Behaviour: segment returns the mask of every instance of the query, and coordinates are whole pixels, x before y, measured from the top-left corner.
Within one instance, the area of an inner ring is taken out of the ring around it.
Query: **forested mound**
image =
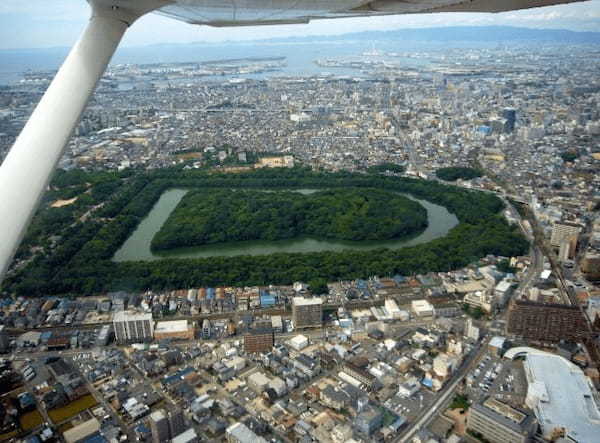
[[[313,194],[305,195],[291,191],[265,192],[258,190],[214,190],[202,189],[189,192],[182,200],[152,241],[152,250],[161,250],[233,241],[258,240],[276,240],[293,238],[306,235],[320,238],[350,240],[375,240],[394,239],[418,233],[427,226],[427,212],[420,204],[396,193],[372,188],[348,188],[319,191]]]
[[[290,169],[266,169],[236,174],[220,174],[203,170],[186,170],[175,167],[148,171],[129,170],[118,174],[81,173],[81,177],[74,177],[72,172],[59,174],[52,184],[51,197],[70,198],[78,196],[72,220],[89,210],[90,205],[96,208],[92,220],[79,220],[67,223],[60,239],[4,280],[1,289],[9,293],[28,296],[59,294],[94,294],[117,290],[135,291],[153,289],[230,285],[246,286],[280,284],[321,279],[332,281],[380,276],[409,275],[458,269],[489,254],[508,257],[526,254],[530,246],[517,227],[509,224],[501,214],[504,204],[497,196],[435,182],[401,177],[343,172],[329,173],[299,167]],[[115,262],[111,260],[117,250],[148,213],[164,191],[171,188],[210,189],[214,192],[224,189],[281,191],[302,188],[341,190],[352,188],[368,188],[405,193],[443,206],[456,215],[460,223],[445,236],[424,244],[393,250],[383,248],[366,251],[328,251],[309,253],[281,253],[258,256],[214,257],[203,259],[167,259],[145,262]],[[26,236],[34,239],[54,224],[46,223],[47,215],[62,208],[46,208],[40,210]],[[103,188],[115,182],[112,190]],[[88,192],[86,182],[93,188]]]
[[[441,179],[447,181],[455,181],[459,179],[468,180],[482,176],[482,171],[475,169],[467,167],[445,167],[436,170],[436,176]]]

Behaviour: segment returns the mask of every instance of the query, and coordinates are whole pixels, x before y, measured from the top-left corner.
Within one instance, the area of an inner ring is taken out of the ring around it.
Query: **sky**
[[[500,25],[581,31],[600,31],[600,0],[494,14],[445,13],[327,20],[316,20],[308,24],[233,28],[217,28],[190,25],[155,14],[146,15],[136,22],[127,33],[121,45],[131,47],[165,43],[211,42],[249,40],[283,37],[315,35],[337,35],[353,32],[372,30],[389,30],[420,27]],[[89,7],[85,0],[0,0],[0,49],[42,48],[72,46],[85,26],[89,15]]]

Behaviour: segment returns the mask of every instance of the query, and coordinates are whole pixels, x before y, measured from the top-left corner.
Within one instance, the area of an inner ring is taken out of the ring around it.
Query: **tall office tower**
[[[310,298],[294,297],[292,301],[292,315],[293,323],[295,328],[318,327],[322,327],[322,306],[323,302],[321,298],[317,297]]]
[[[114,314],[113,319],[113,324],[115,333],[115,337],[118,344],[137,343],[151,341],[153,338],[153,320],[151,314],[140,314],[127,311],[119,311]]]
[[[502,113],[502,117],[506,120],[506,123],[505,128],[506,132],[513,132],[515,128],[516,118],[516,110],[513,108],[505,108]]]

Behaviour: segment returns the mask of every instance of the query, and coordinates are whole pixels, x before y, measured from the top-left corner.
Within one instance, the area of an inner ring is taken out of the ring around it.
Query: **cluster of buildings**
[[[405,433],[415,442],[488,441],[492,443],[546,441],[594,442],[600,430],[599,387],[600,273],[599,169],[600,161],[599,61],[587,47],[536,46],[535,52],[525,46],[517,49],[491,48],[450,51],[423,67],[403,67],[396,63],[361,63],[363,78],[324,75],[255,79],[205,78],[213,74],[251,73],[280,67],[281,60],[113,68],[95,96],[60,164],[64,168],[122,169],[134,166],[157,168],[189,161],[189,167],[292,167],[296,162],[330,170],[360,170],[385,162],[402,164],[406,175],[431,178],[441,166],[478,166],[489,174],[456,185],[499,192],[521,210],[521,216],[508,207],[504,215],[532,240],[532,254],[525,257],[487,257],[462,269],[421,275],[377,277],[328,283],[328,294],[311,294],[306,284],[259,288],[189,288],[173,291],[107,294],[99,297],[6,298],[0,299],[0,351],[12,354],[0,363],[0,436],[33,443],[58,438],[68,442],[143,441],[183,443],[214,440],[239,443],[285,441],[338,443],[394,440]],[[6,152],[37,101],[44,82],[33,79],[13,89],[0,89],[0,156]],[[328,68],[335,69],[340,63],[326,61]],[[113,87],[134,82],[137,88]]]

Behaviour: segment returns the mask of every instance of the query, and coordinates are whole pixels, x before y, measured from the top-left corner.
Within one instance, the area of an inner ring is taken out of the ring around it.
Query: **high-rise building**
[[[559,262],[565,262],[574,256],[577,242],[577,237],[567,238],[563,239],[559,247],[558,258]]]
[[[211,335],[211,325],[209,320],[208,319],[204,319],[202,326],[202,337],[205,339],[209,339]]]
[[[467,422],[467,429],[480,434],[488,441],[495,443],[528,443],[536,428],[536,419],[531,415],[513,408],[512,407],[493,398],[489,398],[482,402],[473,404],[469,411]]]
[[[473,325],[473,322],[471,318],[466,319],[465,336],[473,340],[478,341],[480,337],[480,330],[477,326]]]
[[[268,352],[274,347],[274,332],[270,321],[267,323],[263,323],[259,324],[249,331],[244,337],[244,349],[246,353]]]
[[[181,409],[173,409],[168,414],[168,422],[169,426],[170,438],[172,439],[181,434],[185,432],[187,429],[183,412]]]
[[[152,443],[159,443],[168,441],[170,437],[169,424],[167,416],[164,410],[160,409],[151,413],[149,422],[152,435]]]
[[[506,120],[505,127],[505,131],[508,132],[513,132],[515,128],[516,118],[516,110],[513,108],[505,108],[502,113],[502,117]]]
[[[149,421],[150,427],[152,434],[152,439],[153,443],[160,443],[167,442],[184,433],[187,429],[184,416],[182,410],[178,409],[171,410],[170,412],[166,413],[164,409],[160,409],[151,413]]]
[[[153,338],[153,323],[152,314],[142,314],[126,311],[119,311],[114,314],[113,319],[113,325],[115,333],[115,340],[120,344],[137,343],[151,341]]]
[[[582,229],[580,225],[574,223],[566,222],[558,222],[553,225],[550,243],[553,246],[558,248],[564,240],[573,241],[570,239],[575,238],[576,242],[578,237]]]
[[[294,297],[292,301],[292,315],[293,323],[295,328],[320,327],[322,326],[322,306],[323,302],[321,298],[317,297],[308,298],[298,297]]]

